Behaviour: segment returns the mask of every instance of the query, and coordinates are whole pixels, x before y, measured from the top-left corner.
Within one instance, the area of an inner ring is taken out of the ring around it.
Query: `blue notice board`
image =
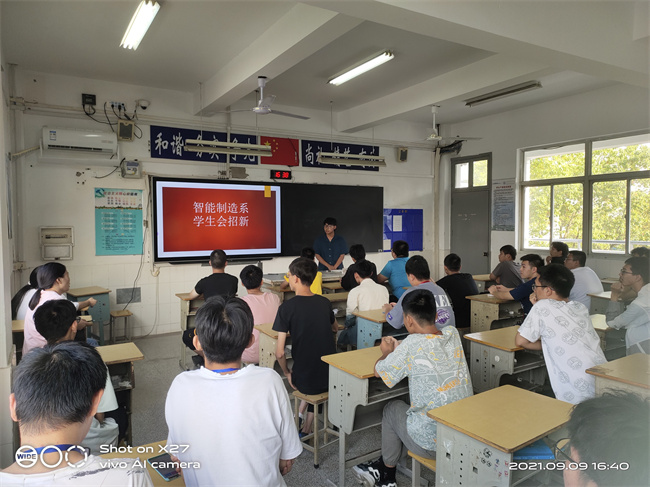
[[[384,251],[390,251],[394,241],[403,240],[407,242],[411,251],[423,251],[423,209],[384,209],[383,224]]]

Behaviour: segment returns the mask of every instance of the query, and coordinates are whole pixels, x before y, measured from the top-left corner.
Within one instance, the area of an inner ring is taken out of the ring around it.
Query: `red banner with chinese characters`
[[[300,162],[299,156],[300,152],[299,147],[299,140],[295,139],[275,137],[260,136],[260,144],[270,146],[273,154],[271,157],[259,157],[262,164],[293,166],[299,166]]]

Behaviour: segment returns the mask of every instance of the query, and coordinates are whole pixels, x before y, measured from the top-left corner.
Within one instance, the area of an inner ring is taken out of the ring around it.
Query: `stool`
[[[421,479],[420,475],[421,471],[420,467],[422,465],[434,472],[436,471],[436,460],[423,457],[416,454],[408,450],[408,456],[412,457],[412,487],[419,487],[423,483],[428,486],[428,481]]]
[[[109,330],[111,343],[115,343],[117,341],[130,341],[131,337],[129,325],[129,318],[133,314],[128,310],[119,310],[117,311],[110,311],[110,326]],[[114,329],[115,321],[119,318],[123,318],[124,322],[124,335],[117,337],[114,333]]]
[[[304,394],[298,391],[293,391],[294,401],[294,418],[297,429],[299,424],[299,401],[303,400],[314,407],[314,415],[313,432],[307,435],[302,438],[304,448],[314,453],[314,468],[319,468],[319,463],[318,459],[319,449],[329,445],[338,440],[338,433],[338,432],[328,427],[328,392],[315,395],[310,395]],[[318,412],[318,406],[323,403],[323,427],[319,429]],[[328,433],[337,437],[337,439],[328,442]],[[313,438],[314,442],[313,447],[305,443],[305,441]],[[319,434],[323,432],[323,444],[319,446]]]

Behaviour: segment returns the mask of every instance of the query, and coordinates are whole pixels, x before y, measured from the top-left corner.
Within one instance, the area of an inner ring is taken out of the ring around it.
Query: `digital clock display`
[[[289,170],[271,170],[270,173],[270,178],[276,180],[291,180],[292,178],[292,172]]]

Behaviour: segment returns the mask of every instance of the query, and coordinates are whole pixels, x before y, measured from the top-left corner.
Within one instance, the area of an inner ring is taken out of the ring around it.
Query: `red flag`
[[[261,136],[260,141],[261,145],[270,145],[273,155],[270,157],[260,157],[261,164],[265,164],[291,166],[299,166],[300,162],[299,149],[299,140],[286,138]]]

